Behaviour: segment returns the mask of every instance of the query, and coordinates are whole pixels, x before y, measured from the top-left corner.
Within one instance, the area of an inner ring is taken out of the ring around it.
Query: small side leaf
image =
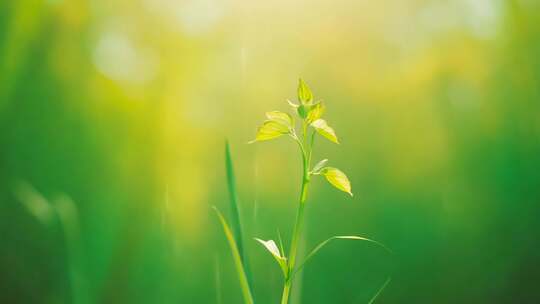
[[[254,239],[257,241],[265,247],[272,255],[276,260],[278,264],[282,270],[284,276],[286,277],[288,272],[288,269],[285,257],[281,255],[280,249],[277,246],[273,240],[264,241],[264,240],[257,238]]]
[[[305,82],[300,78],[299,80],[298,89],[298,100],[303,104],[308,104],[312,102],[313,100],[313,96],[312,92]]]
[[[250,144],[257,141],[261,141],[270,140],[279,137],[285,134],[289,133],[289,129],[287,126],[272,120],[268,120],[263,123],[263,125],[258,128],[255,140],[251,141]]]
[[[320,174],[321,170],[326,164],[328,161],[328,159],[324,159],[320,161],[313,167],[312,172],[312,174]]]
[[[283,112],[277,111],[270,111],[272,112],[267,112],[266,115],[269,120],[274,121],[286,126],[290,129],[293,125],[293,118],[288,114]]]
[[[213,207],[218,216],[223,228],[226,238],[229,244],[235,265],[244,300],[246,304],[254,304],[253,298],[242,259],[234,236],[230,228],[225,219],[219,210],[215,207]]]
[[[295,271],[293,275],[294,275],[300,271],[312,257],[316,254],[326,245],[331,241],[336,240],[352,240],[367,241],[377,245],[387,251],[387,252],[392,253],[392,251],[386,247],[386,246],[381,243],[371,239],[363,237],[357,236],[333,236],[324,241],[319,244],[308,254],[304,260]]]
[[[298,114],[302,119],[306,119],[311,108],[311,105],[305,104],[303,104],[299,106],[298,105],[297,110],[296,108]]]
[[[342,191],[346,192],[352,196],[354,196],[353,195],[351,191],[351,185],[349,180],[345,174],[343,172],[336,168],[330,167],[326,167],[319,172],[323,175],[324,175],[328,182],[332,184],[333,186]]]
[[[309,112],[308,111],[307,119],[308,123],[311,123],[321,118],[325,111],[325,107],[323,103],[321,102],[316,103],[318,104],[313,105]]]
[[[311,123],[311,126],[315,128],[315,129],[318,133],[334,143],[339,144],[339,142],[336,135],[334,130],[330,127],[324,119],[317,119]]]
[[[300,106],[299,105],[294,103],[291,101],[287,99],[287,103],[292,107],[295,109],[296,109]]]

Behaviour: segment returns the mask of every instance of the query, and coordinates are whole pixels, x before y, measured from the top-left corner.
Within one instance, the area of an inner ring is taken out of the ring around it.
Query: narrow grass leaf
[[[251,290],[248,281],[245,269],[241,258],[240,253],[233,234],[230,228],[222,214],[216,207],[213,207],[221,223],[226,237],[230,247],[238,277],[243,297],[246,304],[252,304],[254,303]]]
[[[378,297],[390,282],[391,280],[391,278],[389,276],[388,278],[384,283],[379,289],[377,292],[371,299],[368,303],[369,304],[373,304]]]
[[[231,212],[231,224],[237,245],[239,249],[242,260],[244,260],[243,242],[240,215],[238,204],[238,198],[236,188],[236,183],[232,159],[229,142],[226,140],[225,147],[225,160],[226,174],[227,184],[229,195],[230,208]]]
[[[230,148],[229,142],[226,140],[225,147],[225,158],[226,176],[229,195],[230,208],[231,218],[231,224],[233,232],[239,251],[241,259],[247,274],[248,280],[248,284],[252,282],[251,274],[249,270],[249,266],[247,262],[247,255],[243,243],[243,237],[240,213],[239,203],[236,186],[236,181],[234,172],[234,168]]]
[[[330,242],[334,240],[354,240],[365,241],[373,243],[387,251],[387,252],[392,253],[391,250],[381,243],[371,239],[363,237],[357,236],[334,236],[330,238],[329,238],[318,245],[308,254],[301,265],[295,270],[295,274],[301,270],[310,259],[314,256],[326,245]]]

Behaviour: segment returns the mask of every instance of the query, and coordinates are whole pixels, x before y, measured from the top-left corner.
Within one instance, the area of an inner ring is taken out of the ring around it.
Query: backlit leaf
[[[303,104],[308,104],[312,102],[313,100],[313,96],[312,92],[305,82],[300,78],[299,80],[298,89],[298,100]]]
[[[351,185],[349,180],[345,174],[343,172],[336,168],[331,167],[327,167],[321,170],[321,174],[324,175],[328,182],[332,184],[332,185],[340,190],[349,193],[352,197],[353,195],[351,191]]]
[[[289,133],[289,129],[287,126],[272,120],[268,120],[263,123],[263,125],[258,128],[255,140],[251,141],[251,142],[270,140],[281,136],[285,134]]]
[[[324,119],[317,119],[311,123],[311,126],[315,128],[315,129],[318,133],[331,141],[335,143],[339,143],[336,135],[334,130],[330,127]]]
[[[277,111],[272,111],[266,113],[267,118],[272,121],[275,121],[286,126],[290,129],[293,125],[293,118],[288,114],[283,112]]]
[[[287,272],[288,269],[285,257],[281,255],[280,249],[277,247],[276,243],[272,240],[265,241],[261,239],[255,238],[256,242],[257,241],[265,247],[272,255],[275,258],[283,272],[284,276],[287,276],[288,270]]]
[[[308,113],[307,118],[308,123],[311,123],[317,120],[322,117],[323,113],[324,115],[325,108],[324,104],[321,102],[318,103],[312,106]]]

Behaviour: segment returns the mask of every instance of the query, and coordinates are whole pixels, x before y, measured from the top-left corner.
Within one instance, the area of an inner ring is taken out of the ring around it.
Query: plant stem
[[[290,293],[291,285],[292,285],[288,279],[284,284],[283,292],[282,295],[281,304],[288,304],[288,301]]]
[[[309,151],[305,151],[306,129],[304,124],[303,133],[303,144],[298,140],[302,152],[303,168],[303,177],[298,210],[292,236],[288,264],[288,273],[284,283],[281,304],[288,304],[290,294],[293,282],[293,276],[297,252],[299,241],[304,220],[304,212],[310,178],[309,169],[311,157],[311,148]]]
[[[298,246],[304,219],[305,202],[306,200],[308,187],[309,183],[309,179],[304,178],[302,188],[299,206],[294,227],[289,256],[288,265],[288,274],[285,280],[282,297],[281,304],[288,304],[289,295],[292,287],[293,279],[292,275],[294,271],[295,264]]]

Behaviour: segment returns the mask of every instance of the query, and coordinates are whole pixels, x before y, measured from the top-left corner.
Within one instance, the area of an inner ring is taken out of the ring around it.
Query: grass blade
[[[384,245],[383,244],[368,238],[357,236],[334,236],[322,242],[313,249],[306,257],[302,264],[295,270],[294,274],[295,274],[300,271],[311,258],[320,250],[331,241],[333,240],[337,240],[341,239],[346,240],[354,240],[367,241],[375,244],[381,247],[390,253],[392,253],[390,249],[389,249]]]
[[[254,303],[243,262],[242,261],[238,247],[233,234],[230,228],[222,214],[215,206],[214,208],[223,227],[224,232],[230,247],[236,269],[243,297],[246,304],[252,304]]]
[[[243,262],[245,258],[245,254],[244,250],[242,233],[239,210],[238,205],[238,198],[236,188],[236,184],[233,165],[232,160],[229,143],[226,140],[225,147],[225,161],[227,182],[229,197],[231,213],[231,224],[232,230]]]
[[[227,182],[229,196],[231,215],[231,223],[233,234],[235,238],[238,248],[241,260],[243,264],[249,284],[251,285],[251,275],[247,261],[247,254],[244,247],[242,229],[238,199],[236,187],[236,182],[234,172],[234,168],[231,155],[230,146],[228,141],[226,141],[225,146],[225,162]]]
[[[369,304],[373,304],[374,302],[386,287],[389,283],[390,283],[391,279],[389,276],[388,278],[377,292],[371,299],[368,303]]]

